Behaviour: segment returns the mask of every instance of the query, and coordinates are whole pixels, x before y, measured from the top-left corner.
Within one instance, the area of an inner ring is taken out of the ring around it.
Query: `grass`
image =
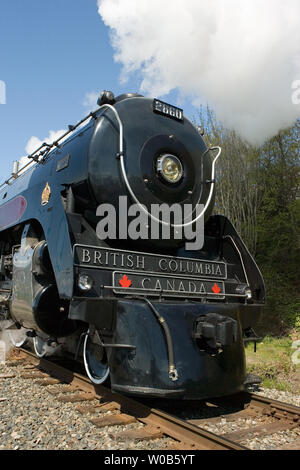
[[[278,390],[291,392],[296,394],[300,394],[300,364],[295,365],[292,360],[292,356],[295,351],[292,347],[293,341],[296,337],[286,337],[278,338],[266,336],[261,343],[258,343],[256,354],[253,350],[253,344],[248,344],[246,348],[247,372],[261,376],[263,380],[263,386],[267,388],[274,388]]]

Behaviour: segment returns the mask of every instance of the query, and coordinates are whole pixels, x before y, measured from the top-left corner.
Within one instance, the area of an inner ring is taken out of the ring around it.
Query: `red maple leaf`
[[[124,275],[122,279],[119,282],[121,286],[125,288],[129,288],[132,284],[132,281],[128,279],[127,275]]]
[[[220,287],[215,283],[216,284],[212,287],[212,291],[216,294],[219,294],[221,291]]]

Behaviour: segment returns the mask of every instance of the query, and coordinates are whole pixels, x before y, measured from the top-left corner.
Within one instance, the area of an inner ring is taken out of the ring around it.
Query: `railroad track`
[[[275,434],[283,432],[292,432],[298,436],[291,443],[276,447],[279,450],[300,450],[300,407],[284,403],[253,393],[242,393],[225,399],[213,400],[208,404],[216,407],[217,413],[219,407],[222,409],[227,406],[231,407],[235,406],[238,411],[222,413],[218,413],[218,416],[207,418],[201,418],[188,420],[188,422],[201,427],[217,428],[222,432],[222,426],[230,424],[235,425],[235,430],[223,433],[222,437],[234,442],[248,447],[252,440],[256,440],[271,437]],[[254,424],[247,425],[247,421],[254,423],[258,419],[258,424]]]
[[[205,404],[215,416],[190,419],[183,419],[128,397],[114,393],[106,387],[92,384],[87,377],[72,371],[54,362],[38,358],[27,350],[20,349],[14,352],[15,364],[19,364],[23,362],[26,368],[20,376],[24,379],[30,379],[44,387],[60,401],[66,403],[74,403],[79,413],[91,415],[90,421],[92,425],[101,428],[108,426],[123,426],[123,431],[113,435],[116,440],[125,441],[149,440],[165,437],[170,438],[172,443],[166,450],[247,450],[245,443],[253,438],[257,439],[283,431],[299,431],[299,436],[290,445],[279,449],[300,449],[300,407],[283,403],[251,393],[244,393],[223,399],[211,400]],[[244,428],[238,424],[238,430],[222,434],[222,424],[227,423],[238,423],[259,417],[260,425]],[[127,425],[135,423],[142,423],[144,427],[126,429]],[[214,427],[214,432],[208,431],[207,427]],[[61,385],[56,390],[54,385]]]

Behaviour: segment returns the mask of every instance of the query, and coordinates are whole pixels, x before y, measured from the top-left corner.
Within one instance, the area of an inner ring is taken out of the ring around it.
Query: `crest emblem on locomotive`
[[[112,92],[103,92],[98,101],[99,108],[73,127],[58,141],[44,145],[28,158],[35,163],[22,172],[16,171],[0,192],[0,289],[1,317],[15,345],[19,347],[26,343],[41,357],[53,354],[74,355],[75,359],[82,362],[91,381],[98,385],[110,379],[111,389],[126,394],[176,398],[200,398],[227,395],[243,390],[245,380],[244,337],[248,335],[258,318],[265,301],[264,283],[259,269],[230,221],[222,215],[213,215],[217,162],[221,155],[220,147],[208,148],[199,132],[184,115],[183,110],[158,100],[130,93],[116,97]],[[186,244],[201,235],[201,245]],[[128,211],[122,208],[126,198]],[[108,226],[107,237],[101,235]]]
[[[51,194],[51,190],[48,181],[42,193],[42,206],[47,205],[50,199]]]

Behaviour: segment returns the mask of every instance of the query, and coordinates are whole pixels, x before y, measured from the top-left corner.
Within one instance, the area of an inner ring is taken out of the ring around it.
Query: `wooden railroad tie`
[[[116,411],[116,410],[120,411],[121,407],[120,403],[114,402],[108,402],[101,404],[100,402],[98,405],[92,406],[83,406],[79,405],[77,406],[77,410],[82,414],[93,413],[91,414],[101,413],[105,413],[109,411]]]
[[[139,429],[133,429],[127,430],[123,432],[117,433],[113,435],[111,433],[110,437],[111,439],[118,440],[126,441],[128,440],[132,441],[143,440],[150,440],[162,438],[164,436],[161,430],[162,429],[156,428],[154,427],[149,425]]]
[[[37,380],[35,383],[39,385],[44,386],[56,385],[61,383],[58,379],[50,378],[44,378],[46,379]]]
[[[62,402],[63,403],[75,403],[87,401],[91,401],[95,399],[95,397],[93,394],[83,393],[76,393],[76,394],[57,397],[58,401]]]
[[[78,388],[70,385],[65,384],[67,385],[62,385],[62,387],[58,389],[47,389],[48,393],[54,396],[58,396],[62,394],[72,393],[80,391]],[[61,384],[61,382],[58,383]]]
[[[125,414],[119,413],[121,414],[109,415],[111,416],[106,416],[99,418],[94,418],[90,419],[90,422],[96,426],[100,428],[102,428],[108,426],[115,426],[126,425],[134,423],[138,422],[137,421],[133,416]]]
[[[16,377],[16,375],[11,373],[6,373],[8,374],[0,374],[0,380],[2,380],[14,378]]]
[[[270,423],[264,425],[260,425],[250,428],[229,433],[223,434],[222,437],[236,442],[240,442],[257,437],[262,437],[271,435],[278,432],[287,430],[291,430],[297,427],[297,425],[290,422],[284,421],[285,422],[280,421],[276,422]]]
[[[37,371],[38,372],[32,371],[30,372],[20,374],[20,377],[24,379],[30,379],[43,378],[47,378],[48,376],[47,374]]]

